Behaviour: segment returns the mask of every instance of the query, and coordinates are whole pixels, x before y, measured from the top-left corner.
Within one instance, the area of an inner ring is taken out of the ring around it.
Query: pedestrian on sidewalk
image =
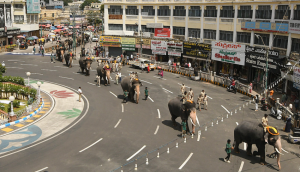
[[[78,90],[79,98],[79,102],[81,102],[82,92],[82,91],[80,86]]]
[[[44,58],[44,48],[42,48],[41,53],[42,51],[42,55]]]
[[[230,163],[230,159],[229,161],[230,158],[231,150],[234,149],[231,145],[230,142],[231,144],[231,140],[229,139],[228,138],[225,150],[227,154],[227,157],[225,158],[224,159],[225,162]]]
[[[148,90],[146,86],[145,88],[145,102],[147,100],[148,96]]]
[[[36,49],[34,45],[33,50],[33,54],[35,54],[35,51]]]
[[[260,96],[256,95],[255,102],[255,111],[258,111],[258,109],[259,97]]]
[[[181,125],[182,133],[182,138],[185,138],[186,132],[186,120],[182,121]]]

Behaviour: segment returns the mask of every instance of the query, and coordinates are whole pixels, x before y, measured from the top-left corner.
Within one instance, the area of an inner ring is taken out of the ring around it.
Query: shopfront
[[[122,54],[121,37],[107,36],[100,36],[100,46],[103,46],[105,50],[105,56],[107,57],[109,57],[114,56],[112,57],[120,56]]]
[[[183,45],[183,57],[181,62],[182,64],[183,65],[190,62],[194,68],[196,66],[200,68],[200,70],[205,71],[209,71],[206,69],[212,70],[212,64],[210,59],[211,49],[211,45],[207,44],[198,43],[192,42],[184,42]]]
[[[167,49],[168,59],[169,57],[168,61],[171,61],[172,65],[175,61],[175,63],[180,62],[182,53],[183,53],[183,42],[177,42],[173,43],[169,42],[168,44],[167,42]]]
[[[215,61],[216,65],[216,71],[217,75],[231,76],[242,81],[246,81],[247,79],[247,68],[243,65],[245,65],[245,45],[230,43],[221,42],[217,41],[212,41],[212,54],[211,59]]]
[[[142,46],[142,54],[150,55],[154,55],[152,54],[151,45],[151,39],[144,39],[143,37],[142,41],[143,39]],[[135,42],[136,52],[139,52],[141,48],[141,38],[135,38]]]
[[[2,46],[14,44],[16,43],[17,37],[20,33],[20,28],[16,28],[12,27],[14,28],[7,28],[7,32],[5,32],[4,28],[0,29],[0,44],[1,44],[0,46]]]
[[[122,45],[122,51],[124,56],[129,55],[133,54],[132,53],[132,52],[136,52],[135,42],[135,38],[122,37],[121,41]]]
[[[168,62],[169,58],[168,60],[167,51],[167,43],[166,41],[156,40],[151,40],[151,46],[152,54],[155,54],[155,60],[162,62]]]

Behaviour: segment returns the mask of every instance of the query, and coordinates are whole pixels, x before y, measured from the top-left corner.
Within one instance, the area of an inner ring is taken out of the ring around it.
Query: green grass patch
[[[17,111],[25,109],[27,105],[27,101],[25,100],[16,100],[13,102],[18,101],[20,101],[20,104],[23,103],[26,105],[20,105],[19,107],[15,107],[14,105],[14,112],[18,112]],[[0,103],[0,109],[6,112],[12,112],[10,111],[11,107],[11,103],[7,104],[3,103]],[[0,99],[1,100],[9,100],[7,99]]]

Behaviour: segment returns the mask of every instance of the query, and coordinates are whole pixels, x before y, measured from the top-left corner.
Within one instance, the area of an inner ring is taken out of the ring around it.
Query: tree
[[[100,1],[98,0],[86,0],[81,4],[80,9],[83,10],[84,10],[85,5],[86,6],[90,6],[92,2],[93,3],[100,3]]]
[[[73,0],[63,0],[64,4],[64,6],[68,6],[68,2],[69,3],[73,2]]]
[[[100,12],[104,13],[104,5],[101,5],[100,10]]]

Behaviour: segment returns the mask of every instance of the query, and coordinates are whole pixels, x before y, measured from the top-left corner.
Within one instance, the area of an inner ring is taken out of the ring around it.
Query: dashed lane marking
[[[40,70],[51,71],[58,71],[56,70],[46,69],[42,69]]]
[[[114,127],[114,128],[118,128],[117,127],[121,121],[121,119],[119,119],[119,120],[115,126]]]
[[[129,161],[131,159],[140,152],[147,146],[145,144],[143,147],[130,157],[125,161]]]
[[[11,68],[18,69],[22,69],[24,68],[16,67],[5,67],[7,68]]]
[[[85,148],[78,152],[80,152],[80,153],[86,150],[96,144],[102,140],[102,138],[98,140],[89,146]]]
[[[24,65],[33,66],[37,66],[39,65],[29,64],[21,64],[19,65]]]
[[[157,127],[154,133],[154,135],[156,135],[158,131],[159,127],[159,125],[157,125]]]
[[[149,82],[148,81],[142,80],[141,80],[141,79],[139,80],[149,84],[153,84]]]
[[[32,117],[38,118],[42,116],[40,115],[36,115]]]
[[[121,104],[122,108],[122,114],[124,111],[124,106],[125,105]]]
[[[236,125],[239,125],[238,121],[237,123],[236,121]]]
[[[110,91],[109,92],[117,98],[117,95],[116,95]]]
[[[26,122],[33,122],[35,120],[26,120]]]
[[[153,102],[155,101],[149,96],[148,98]]]
[[[223,109],[227,111],[229,114],[230,112],[222,105],[221,105]]]
[[[75,79],[67,77],[59,76],[60,78],[71,79],[69,80],[73,80]]]
[[[161,88],[168,92],[173,94],[174,93],[164,88]]]
[[[48,169],[48,167],[44,167],[46,168],[43,168],[39,170],[35,171],[36,172],[41,172],[47,169]]]
[[[243,167],[244,163],[244,161],[242,161],[238,172],[242,172]]]
[[[189,160],[192,156],[193,154],[194,153],[190,153],[190,154],[187,158],[179,168],[179,170],[181,170]]]
[[[161,110],[157,109],[158,114],[158,118],[161,118],[160,111]]]
[[[208,98],[212,99],[214,99],[209,96],[207,96]]]

